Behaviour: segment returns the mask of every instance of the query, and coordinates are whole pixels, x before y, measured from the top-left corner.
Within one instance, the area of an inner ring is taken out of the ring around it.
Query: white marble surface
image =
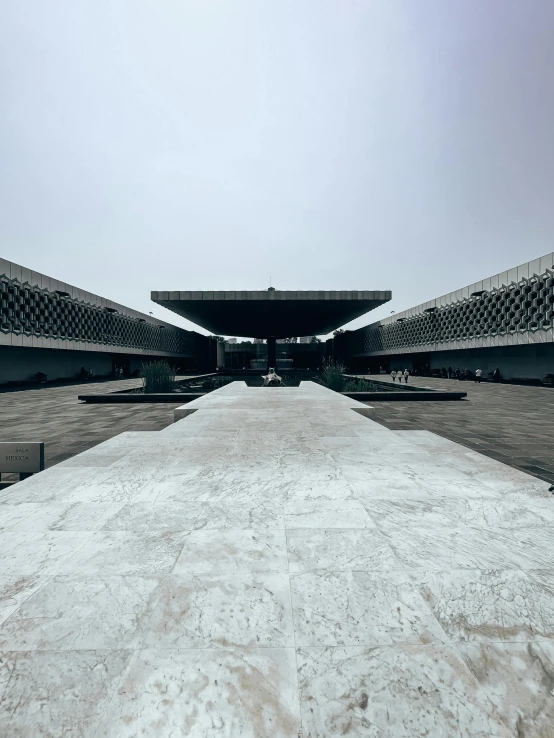
[[[328,738],[347,735],[363,738],[489,738],[552,738],[554,710],[554,500],[545,483],[426,431],[390,431],[372,421],[367,407],[308,382],[296,388],[260,389],[237,382],[186,406],[187,417],[158,433],[125,433],[5,491],[0,498],[0,734],[12,737],[70,737]]]
[[[552,738],[554,722],[554,645],[550,642],[524,643],[508,643],[491,644],[463,644],[460,648],[462,656],[477,679],[483,690],[516,738]]]
[[[320,529],[304,528],[304,529],[287,529],[287,543],[289,555],[289,572],[297,572],[317,570],[342,571],[385,571],[403,568],[386,539],[377,529]]]
[[[242,572],[229,574],[174,574],[169,578],[142,641],[144,647],[161,649],[176,648],[202,648],[240,646],[255,647],[294,647],[294,637],[288,573],[256,572]]]
[[[48,580],[48,576],[38,573],[31,575],[23,575],[19,574],[5,575],[0,575],[0,624],[9,617],[12,613],[16,612],[21,605]]]
[[[156,531],[148,533],[137,533],[130,531],[108,531],[91,534],[86,542],[77,553],[58,569],[57,573],[64,574],[104,575],[115,574],[162,574],[171,572],[183,548],[185,539],[189,533],[179,532]],[[51,535],[65,535],[60,533]]]
[[[250,530],[221,529],[192,531],[184,535],[181,553],[174,567],[175,573],[193,573],[257,571],[284,572],[288,570],[286,539],[284,530]]]
[[[302,574],[291,575],[291,589],[297,646],[378,645],[401,643],[418,643],[439,642],[447,640],[444,632],[416,588],[403,572],[390,571],[378,573],[363,571],[310,571]]]
[[[107,650],[63,651],[51,650],[47,651],[16,651],[0,652],[0,723],[2,734],[9,738],[49,738],[61,736],[94,736],[111,703],[132,656],[133,651],[117,650]]]
[[[290,497],[284,504],[284,520],[287,528],[351,529],[364,528],[375,528],[375,524],[360,501],[351,497],[343,500],[319,498]]]
[[[107,520],[102,529],[106,531],[128,530],[138,533],[147,533],[154,530],[182,531],[206,529],[250,529],[254,530],[265,529],[281,529],[285,527],[284,504],[275,500],[258,498],[251,501],[223,501],[219,502],[167,500],[148,503],[129,503],[119,507]],[[362,506],[363,514],[369,517]]]
[[[446,738],[452,736],[463,738],[514,738],[497,711],[460,656],[449,645],[431,644],[422,646],[408,645],[403,646],[302,648],[297,653],[302,722],[305,736],[333,738],[346,735],[366,738],[411,738],[417,737]]]
[[[160,650],[147,649],[136,652],[115,694],[107,716],[96,735],[108,738],[134,738],[138,736],[211,738],[218,736],[249,738],[296,738],[301,734],[295,654],[294,648],[235,648],[225,649],[182,649]]]
[[[136,648],[141,633],[152,616],[155,605],[166,584],[166,576],[100,576],[90,577],[73,575],[69,576],[54,576],[47,581],[19,607],[16,614],[9,618],[0,630],[0,651],[119,649]]]
[[[493,642],[499,641],[522,642],[537,640],[554,640],[554,570],[540,570],[524,571],[516,569],[500,570],[472,570],[430,571],[411,575],[411,579],[443,628],[453,641],[470,641]]]

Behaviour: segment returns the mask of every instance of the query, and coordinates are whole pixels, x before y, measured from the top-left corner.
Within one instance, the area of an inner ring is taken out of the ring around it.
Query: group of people
[[[454,369],[450,366],[447,368],[443,367],[440,371],[439,376],[443,378],[454,379],[461,381],[467,381],[474,380],[475,383],[480,383],[482,378],[483,372],[481,368],[477,368],[474,373],[471,369],[460,370],[459,368]],[[397,379],[401,383],[403,377],[406,384],[407,382],[411,372],[407,369],[401,369],[397,370],[393,369],[390,374],[394,383]],[[496,368],[491,374],[492,380],[498,382],[501,378],[500,368]],[[438,369],[431,372],[436,375]],[[416,373],[414,369],[414,374]]]
[[[399,371],[393,369],[391,372],[391,375],[393,382],[396,382],[397,377],[400,384],[402,381],[403,376],[405,383],[408,383],[408,377],[411,375],[407,369],[401,370],[403,369],[397,370]]]
[[[82,379],[89,379],[93,378],[94,374],[94,372],[91,368],[87,369],[83,366],[81,366],[79,377]]]
[[[455,371],[449,366],[447,370],[444,366],[441,371],[441,377],[450,379],[454,378],[458,380],[463,380],[467,381],[473,379],[476,383],[480,383],[483,373],[481,368],[477,368],[474,373],[472,370],[468,369],[460,370],[458,367]],[[492,381],[500,381],[501,375],[500,369],[496,368],[492,374]]]

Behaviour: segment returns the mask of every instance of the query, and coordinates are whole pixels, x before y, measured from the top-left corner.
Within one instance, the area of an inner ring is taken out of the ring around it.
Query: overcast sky
[[[355,328],[551,251],[554,247],[554,2],[550,0],[175,0],[6,0],[0,12],[0,256],[185,327],[192,325],[150,302],[150,290],[265,289],[271,283],[279,289],[392,289],[392,302],[351,325]]]

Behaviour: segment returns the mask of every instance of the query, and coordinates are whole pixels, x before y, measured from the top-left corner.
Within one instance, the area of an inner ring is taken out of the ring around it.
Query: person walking
[[[453,374],[453,371],[451,366],[449,366],[447,371],[448,375],[448,378],[451,379]]]
[[[408,382],[409,373],[407,369],[405,369],[403,374],[405,382],[405,383],[409,383]]]
[[[480,383],[482,374],[482,370],[479,368],[478,368],[475,373],[475,383]]]
[[[396,370],[393,369],[391,372],[391,375],[393,382],[396,382],[396,378],[397,374]]]

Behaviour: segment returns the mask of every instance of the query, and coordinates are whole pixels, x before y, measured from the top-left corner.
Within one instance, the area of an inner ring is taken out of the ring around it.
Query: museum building
[[[0,258],[0,385],[23,382],[46,376],[48,380],[77,377],[83,366],[97,376],[108,376],[119,366],[127,376],[136,371],[144,360],[165,358],[184,372],[210,372],[227,365],[238,368],[250,361],[254,370],[262,364],[278,366],[280,356],[291,366],[318,365],[325,356],[343,362],[351,371],[367,373],[403,368],[432,373],[447,367],[474,370],[480,366],[485,377],[499,367],[504,379],[541,379],[554,373],[554,252],[356,330],[340,332],[320,347],[280,344],[277,350],[277,340],[289,337],[327,334],[391,300],[391,291],[293,291],[273,289],[258,291],[158,291],[151,294],[152,301],[220,336],[239,335],[265,340],[247,352],[243,347],[223,344],[215,338],[184,329]]]
[[[328,342],[328,352],[346,362],[352,370],[365,372],[403,368],[436,371],[448,367],[474,370],[481,367],[484,378],[498,367],[504,379],[542,379],[549,374],[554,374],[554,252],[353,331],[346,332]]]

